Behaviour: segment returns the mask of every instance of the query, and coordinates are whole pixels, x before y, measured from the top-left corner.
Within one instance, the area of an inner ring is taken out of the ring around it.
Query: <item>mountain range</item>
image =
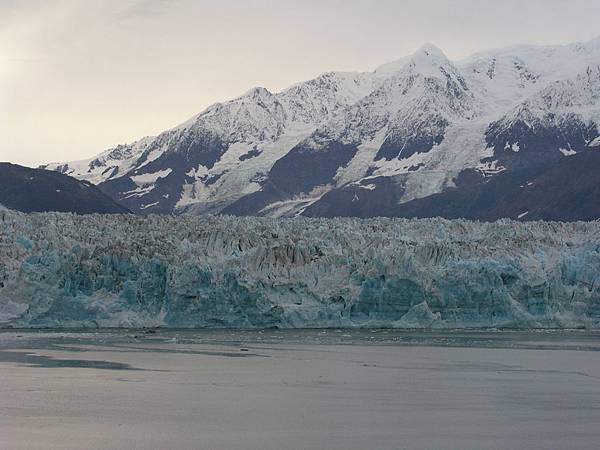
[[[300,216],[419,217],[439,216],[491,220],[503,217],[524,220],[542,219],[567,220],[600,218],[600,180],[597,174],[600,160],[600,38],[591,41],[563,46],[518,46],[478,53],[462,61],[450,61],[440,49],[427,43],[412,55],[384,65],[371,72],[328,72],[275,94],[260,86],[230,101],[214,104],[184,123],[161,134],[112,148],[89,160],[51,164],[45,167],[94,184],[123,206],[136,213],[221,214],[284,217]]]

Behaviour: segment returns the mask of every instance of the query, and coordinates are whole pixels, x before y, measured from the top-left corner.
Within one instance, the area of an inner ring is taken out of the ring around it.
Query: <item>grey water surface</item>
[[[600,332],[588,331],[446,331],[442,332],[377,330],[265,330],[261,331],[133,330],[7,330],[0,333],[0,448],[17,449],[475,449],[597,448],[600,437]]]

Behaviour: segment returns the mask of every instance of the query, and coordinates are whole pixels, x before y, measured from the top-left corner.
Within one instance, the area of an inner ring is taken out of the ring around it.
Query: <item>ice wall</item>
[[[521,223],[506,221],[491,224],[436,219],[420,220],[375,219],[300,219],[278,220],[258,218],[76,215],[52,213],[34,214],[0,211],[0,326],[27,327],[163,326],[176,327],[320,327],[324,326],[434,328],[471,327],[600,327],[600,223]]]

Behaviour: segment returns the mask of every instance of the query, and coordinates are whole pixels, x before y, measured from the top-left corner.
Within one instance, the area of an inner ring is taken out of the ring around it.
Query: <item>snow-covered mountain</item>
[[[564,46],[520,46],[479,53],[463,61],[452,62],[435,46],[427,44],[409,56],[366,73],[327,73],[274,94],[258,87],[231,101],[216,104],[176,128],[128,145],[118,146],[90,160],[47,166],[51,168],[99,185],[102,190],[133,211],[144,213],[225,213],[243,215],[293,216],[298,215],[384,215],[401,204],[447,191],[466,177],[484,179],[509,171],[560,163],[569,156],[598,147],[600,143],[600,39]]]

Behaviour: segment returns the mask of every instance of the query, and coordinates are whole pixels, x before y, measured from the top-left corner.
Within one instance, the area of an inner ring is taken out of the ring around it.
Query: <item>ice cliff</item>
[[[54,213],[28,214],[0,210],[0,327],[117,327],[152,326],[185,327],[373,327],[386,326],[411,328],[496,327],[600,327],[600,223],[520,223],[509,221],[486,223],[441,220],[347,219],[294,219],[278,220],[262,218],[75,215]]]

